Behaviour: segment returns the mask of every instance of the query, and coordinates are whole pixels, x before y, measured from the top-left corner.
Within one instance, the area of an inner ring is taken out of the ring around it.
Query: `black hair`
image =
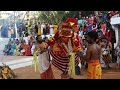
[[[42,35],[37,35],[36,40],[38,40],[38,37]]]
[[[86,34],[95,41],[96,41],[97,38],[98,40],[98,33],[93,31],[89,32]]]
[[[25,37],[29,36],[29,34],[27,33],[25,33]]]
[[[40,36],[41,38],[41,35],[37,35],[36,39],[37,43],[40,43],[40,45],[43,41],[43,39],[39,40],[38,37]]]

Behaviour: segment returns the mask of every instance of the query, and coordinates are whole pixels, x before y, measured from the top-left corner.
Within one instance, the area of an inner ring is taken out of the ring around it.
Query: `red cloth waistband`
[[[89,63],[100,63],[100,60],[91,60],[89,61],[87,62]]]

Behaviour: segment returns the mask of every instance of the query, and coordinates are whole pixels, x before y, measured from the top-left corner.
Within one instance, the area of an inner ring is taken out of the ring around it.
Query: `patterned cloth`
[[[55,78],[53,74],[53,72],[51,68],[51,65],[46,71],[40,74],[41,79],[54,79]]]
[[[68,73],[68,68],[69,58],[66,54],[66,52],[64,48],[59,46],[56,47],[59,47],[60,51],[61,54],[58,53],[57,55],[57,51],[55,55],[55,53],[52,46],[50,49],[50,53],[52,57],[52,64],[64,73],[68,74],[66,73]],[[75,66],[78,66],[79,62],[79,56],[75,55]],[[54,49],[55,49],[55,48],[54,47]]]
[[[88,63],[88,74],[87,78],[90,79],[101,79],[102,71],[101,66],[99,60],[90,60]]]

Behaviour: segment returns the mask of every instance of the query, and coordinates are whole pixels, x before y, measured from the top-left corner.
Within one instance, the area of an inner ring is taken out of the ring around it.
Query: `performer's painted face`
[[[63,37],[72,37],[72,35],[73,33],[71,28],[62,28],[59,32],[60,36]]]
[[[67,43],[68,43],[68,42],[70,38],[68,37],[63,37],[65,36],[61,37],[61,41]]]
[[[59,34],[61,38],[61,42],[68,43],[69,39],[72,37],[73,33],[72,28],[62,28],[61,30],[60,28]]]

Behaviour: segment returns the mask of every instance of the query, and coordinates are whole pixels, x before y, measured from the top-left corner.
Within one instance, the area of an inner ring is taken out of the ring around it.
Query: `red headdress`
[[[78,25],[77,24],[78,21],[76,19],[72,18],[68,18],[66,21],[66,23],[70,23],[74,25]]]
[[[60,25],[59,30],[59,36],[68,37],[72,37],[74,31],[74,27],[75,28],[77,24],[77,20],[73,18],[68,18],[65,22]]]

